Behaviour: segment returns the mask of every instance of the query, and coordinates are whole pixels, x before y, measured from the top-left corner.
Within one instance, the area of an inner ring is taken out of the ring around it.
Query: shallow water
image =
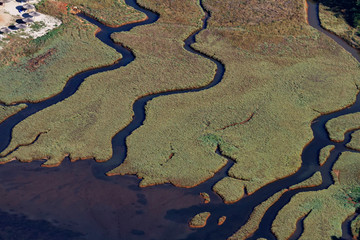
[[[194,91],[201,91],[215,85],[221,81],[225,68],[221,63],[195,51],[191,46],[195,39],[196,32],[185,41],[184,49],[212,60],[219,68],[211,84],[199,89],[173,91],[151,95],[140,99],[133,106],[135,116],[131,124],[117,134],[112,140],[114,155],[107,163],[98,163],[92,160],[80,161],[72,163],[67,159],[58,168],[43,168],[40,161],[25,164],[13,162],[0,166],[0,204],[1,208],[0,217],[5,224],[0,229],[0,234],[16,232],[18,238],[35,239],[160,239],[225,239],[230,236],[246,222],[253,208],[277,192],[287,188],[308,178],[319,169],[323,176],[323,184],[317,187],[288,191],[267,211],[253,239],[260,237],[274,238],[270,230],[270,226],[278,211],[298,192],[318,190],[325,188],[333,183],[330,171],[339,154],[346,149],[343,145],[350,140],[350,132],[343,143],[334,143],[330,141],[324,126],[329,119],[360,110],[360,101],[358,96],[356,103],[349,108],[320,117],[311,124],[315,139],[304,150],[302,156],[303,164],[301,169],[293,175],[269,184],[251,195],[234,204],[229,205],[223,204],[220,198],[211,191],[211,187],[219,180],[225,176],[232,163],[231,158],[225,167],[210,180],[192,189],[177,188],[168,184],[145,188],[138,188],[139,180],[133,176],[122,176],[106,177],[105,173],[121,163],[126,155],[125,138],[142,124],[145,118],[144,109],[146,102],[158,96]],[[155,22],[159,16],[139,7],[134,0],[126,0],[126,3],[147,14],[150,18],[143,22],[130,24],[117,28],[108,27],[86,16],[81,16],[102,29],[96,36],[106,44],[113,47],[124,56],[123,60],[111,66],[88,71],[79,74],[72,78],[61,93],[54,97],[37,104],[29,104],[28,108],[22,111],[0,124],[0,149],[4,149],[9,144],[11,129],[21,120],[74,94],[84,79],[93,74],[125,66],[135,59],[130,51],[110,41],[110,33],[129,30],[134,27]],[[203,211],[210,211],[212,214],[205,228],[194,230],[188,228],[187,222],[192,216]],[[336,148],[324,166],[320,167],[317,162],[320,149],[329,144],[334,144]],[[316,4],[309,2],[309,24],[327,34],[319,25]],[[198,194],[203,191],[209,192],[212,201],[208,204],[203,204]],[[348,51],[348,45],[340,39],[331,34],[329,35]],[[217,226],[217,219],[224,215],[228,218],[222,226]],[[207,12],[203,24],[203,29],[207,27],[207,21],[210,16]],[[358,52],[350,48],[350,52],[360,60]],[[298,228],[301,234],[301,222]],[[27,228],[22,226],[32,226]]]
[[[192,215],[174,216],[167,211],[203,204],[198,191],[178,188],[168,184],[142,189],[138,187],[139,180],[133,176],[121,176],[107,177],[105,173],[120,164],[126,156],[126,150],[125,139],[132,131],[141,126],[145,118],[145,104],[154,97],[165,95],[199,91],[209,88],[220,82],[225,71],[224,66],[219,62],[194,50],[190,45],[195,42],[195,37],[201,30],[206,28],[209,16],[207,12],[203,22],[203,28],[189,36],[185,41],[184,48],[188,51],[209,59],[217,65],[217,71],[212,82],[207,86],[197,89],[181,90],[149,95],[138,100],[133,107],[135,115],[132,122],[112,139],[114,156],[105,163],[98,163],[92,160],[71,163],[67,158],[58,168],[43,168],[40,161],[26,164],[17,162],[11,162],[0,167],[0,188],[3,193],[0,202],[4,218],[17,220],[6,225],[5,229],[0,229],[0,233],[16,231],[19,238],[34,239],[49,238],[74,239],[171,239],[179,237],[184,237],[192,231],[188,228],[187,221]],[[124,67],[132,62],[135,58],[131,51],[111,41],[110,35],[115,32],[128,31],[137,26],[153,23],[158,20],[158,15],[138,6],[135,0],[126,0],[127,4],[147,14],[148,19],[138,23],[132,23],[116,28],[106,26],[87,16],[79,15],[101,29],[96,35],[101,41],[117,50],[123,57],[120,61],[112,65],[82,72],[69,79],[62,92],[55,96],[39,103],[27,103],[28,107],[0,124],[0,149],[5,149],[8,145],[11,138],[11,130],[18,123],[29,116],[41,110],[65,99],[75,93],[85,78],[98,73]],[[29,237],[28,230],[23,231],[19,228],[19,224],[34,226]],[[221,203],[221,198],[212,194],[213,203]],[[222,177],[215,177],[210,183],[218,180]],[[225,175],[226,168],[218,174]]]

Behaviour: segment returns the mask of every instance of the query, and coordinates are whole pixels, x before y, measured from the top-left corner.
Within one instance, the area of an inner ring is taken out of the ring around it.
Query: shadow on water
[[[318,0],[318,2],[320,2],[325,6],[329,7],[335,14],[335,16],[340,17],[340,16],[344,18],[347,22],[347,23],[353,27],[357,27],[358,26],[360,22],[359,23],[360,2],[356,0]]]
[[[309,8],[308,9],[308,21],[311,26],[321,32],[325,34],[331,38],[342,47],[347,51],[355,58],[359,61],[360,61],[360,57],[359,50],[356,49],[351,46],[345,41],[341,38],[337,36],[322,28],[321,26],[318,11],[319,13],[319,6],[317,2],[312,0],[307,0]]]
[[[213,87],[221,81],[226,68],[221,62],[195,50],[191,46],[199,32],[206,28],[210,13],[201,5],[205,13],[202,28],[185,40],[184,49],[208,59],[217,65],[217,70],[213,80],[210,84],[201,88],[172,91],[149,95],[137,100],[133,106],[134,114],[132,122],[112,139],[114,156],[106,163],[99,163],[90,160],[71,163],[68,158],[57,168],[41,168],[41,160],[28,164],[12,162],[0,167],[0,202],[2,210],[8,214],[7,219],[19,213],[23,214],[35,221],[44,220],[56,229],[87,239],[203,239],[225,239],[230,236],[246,222],[255,207],[276,193],[308,178],[316,171],[320,171],[323,178],[323,185],[316,187],[288,191],[268,210],[253,238],[260,237],[274,238],[270,230],[271,224],[277,213],[296,193],[324,189],[333,183],[330,171],[340,153],[346,150],[344,144],[350,140],[350,132],[343,143],[331,143],[324,126],[328,120],[345,114],[358,111],[360,103],[358,99],[354,105],[340,111],[319,117],[311,124],[315,139],[304,150],[302,155],[303,165],[295,174],[267,185],[256,192],[231,205],[223,204],[219,196],[211,191],[212,186],[226,174],[234,162],[228,157],[228,163],[215,177],[192,189],[177,188],[168,184],[142,189],[138,187],[139,180],[133,176],[122,176],[106,177],[105,173],[118,165],[125,159],[127,152],[125,141],[128,135],[143,124],[145,117],[145,104],[155,97],[188,92],[197,92]],[[135,58],[132,52],[112,41],[110,35],[115,32],[128,31],[137,26],[153,23],[160,16],[138,6],[135,0],[126,0],[127,4],[147,14],[148,19],[141,22],[128,24],[118,28],[108,27],[87,16],[80,16],[102,29],[96,35],[101,41],[116,49],[124,58],[112,65],[82,72],[70,79],[61,93],[47,100],[37,103],[29,103],[28,107],[0,124],[0,149],[6,149],[11,138],[11,130],[18,123],[29,116],[74,94],[84,79],[94,74],[119,68],[131,63]],[[205,229],[192,230],[187,227],[187,222],[190,217],[202,211],[210,211],[212,214]],[[327,162],[321,168],[318,163],[319,150],[330,143],[336,146]],[[309,1],[309,22],[318,28],[316,6]],[[198,192],[208,192],[213,200],[208,204],[202,204]],[[228,216],[223,226],[217,226],[217,219],[222,216]],[[36,228],[38,237],[27,237],[27,239],[41,239],[41,228]],[[71,239],[70,234],[62,239]],[[340,44],[339,39],[334,39]],[[221,152],[216,152],[222,156]]]
[[[340,239],[340,240],[355,239],[353,235],[352,234],[351,228],[351,224],[359,215],[359,208],[354,214],[350,216],[343,222],[342,227],[342,233],[343,233]]]

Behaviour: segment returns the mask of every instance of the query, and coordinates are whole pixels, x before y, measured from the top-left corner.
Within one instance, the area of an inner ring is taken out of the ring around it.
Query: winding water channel
[[[304,148],[302,156],[302,166],[295,174],[267,185],[251,195],[245,197],[235,204],[225,205],[219,197],[211,191],[212,186],[225,175],[234,162],[228,158],[228,164],[215,177],[192,189],[177,188],[169,184],[142,189],[138,187],[139,180],[132,176],[122,176],[106,177],[105,173],[117,166],[125,159],[127,152],[125,140],[133,131],[142,125],[145,118],[145,104],[155,97],[166,95],[200,91],[213,87],[221,81],[225,70],[224,65],[212,58],[195,50],[191,46],[197,34],[206,27],[211,14],[201,5],[205,14],[202,28],[187,38],[184,45],[186,50],[210,60],[218,66],[213,81],[203,88],[172,91],[150,95],[137,100],[133,106],[134,114],[132,122],[112,139],[114,157],[105,163],[98,163],[92,160],[71,163],[67,158],[58,168],[41,168],[42,160],[27,164],[16,162],[11,162],[0,167],[0,200],[2,224],[15,231],[21,236],[27,235],[27,239],[90,239],[207,239],[226,239],[245,224],[254,208],[277,192],[287,188],[308,178],[317,171],[321,172],[324,181],[320,186],[287,191],[265,214],[258,230],[250,239],[261,237],[275,239],[270,230],[271,224],[279,210],[290,201],[291,197],[300,192],[324,189],[333,184],[331,170],[340,153],[349,150],[344,146],[350,139],[351,132],[346,134],[344,142],[335,143],[330,140],[324,126],[327,121],[342,115],[360,111],[360,97],[358,96],[355,103],[348,108],[316,118],[311,126],[315,138]],[[115,32],[128,31],[137,26],[153,23],[158,19],[158,15],[139,6],[135,0],[126,0],[127,4],[146,14],[149,18],[141,22],[128,24],[117,28],[108,27],[87,16],[80,16],[102,29],[96,35],[101,41],[117,50],[123,57],[120,61],[110,66],[98,68],[80,73],[70,79],[61,93],[40,103],[29,103],[28,107],[0,124],[0,149],[5,149],[10,141],[12,128],[25,118],[74,94],[85,78],[94,74],[119,68],[131,63],[135,58],[131,51],[112,42],[110,35]],[[309,0],[309,21],[310,25],[330,36],[360,61],[360,55],[339,38],[323,30],[320,26],[317,13],[317,5]],[[189,218],[202,211],[210,211],[212,214],[205,229],[190,230],[187,225]],[[320,167],[318,163],[318,156],[320,149],[330,144],[336,146],[326,163]],[[208,192],[212,199],[210,204],[202,204],[198,194],[203,191]],[[228,216],[223,226],[217,226],[217,219],[222,216]],[[299,221],[299,231],[292,236],[300,236],[303,224]],[[343,239],[351,238],[349,234],[344,233]],[[23,229],[18,229],[19,225],[28,226]]]

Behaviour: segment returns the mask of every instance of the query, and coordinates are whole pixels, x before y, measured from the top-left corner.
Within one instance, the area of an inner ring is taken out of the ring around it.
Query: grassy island
[[[202,228],[206,226],[207,221],[211,214],[210,212],[204,212],[196,215],[190,220],[189,225],[192,228]]]

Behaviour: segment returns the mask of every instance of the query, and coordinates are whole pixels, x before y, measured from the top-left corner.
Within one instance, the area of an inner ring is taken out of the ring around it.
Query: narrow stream
[[[210,84],[201,88],[172,91],[150,95],[137,100],[133,106],[134,114],[132,122],[112,139],[114,156],[106,163],[98,163],[92,160],[71,163],[67,158],[58,168],[41,168],[41,160],[29,164],[13,162],[0,166],[0,203],[3,228],[0,227],[0,233],[14,231],[20,238],[29,239],[146,239],[226,239],[239,229],[246,222],[254,208],[277,192],[303,181],[317,171],[321,171],[323,178],[323,184],[317,187],[288,191],[269,209],[262,220],[259,229],[251,239],[262,237],[269,239],[275,239],[270,230],[271,224],[277,213],[296,193],[323,189],[334,183],[330,173],[333,165],[342,151],[346,151],[345,144],[350,141],[350,133],[346,134],[345,142],[339,143],[331,142],[325,129],[325,123],[333,118],[360,110],[360,101],[358,96],[355,104],[348,108],[315,119],[311,125],[315,138],[304,150],[302,156],[302,167],[295,174],[267,185],[251,195],[245,197],[235,204],[225,205],[219,197],[211,191],[212,186],[226,175],[233,162],[228,158],[228,164],[211,179],[192,189],[177,188],[169,184],[141,189],[138,185],[139,180],[133,176],[122,176],[106,177],[105,173],[118,165],[125,159],[127,151],[125,140],[133,131],[142,125],[145,118],[145,104],[155,97],[180,93],[201,91],[212,87],[220,82],[225,71],[224,65],[212,58],[195,50],[191,46],[199,32],[207,27],[207,21],[212,15],[201,5],[205,13],[202,28],[185,40],[184,49],[208,59],[217,65],[217,70],[213,80]],[[83,72],[70,79],[61,93],[43,102],[28,104],[28,107],[0,124],[0,149],[5,149],[10,141],[12,128],[25,118],[74,94],[85,78],[94,74],[119,68],[131,63],[135,58],[132,52],[112,42],[110,36],[113,32],[128,31],[137,26],[153,23],[158,19],[158,15],[137,5],[136,0],[126,0],[127,4],[146,14],[149,18],[143,22],[133,23],[117,28],[108,27],[87,16],[82,17],[101,28],[100,32],[96,35],[101,41],[115,49],[123,55],[123,59],[113,65]],[[194,230],[188,229],[187,222],[192,216],[203,211],[210,211],[212,214],[205,228]],[[327,162],[321,168],[318,163],[319,150],[330,143],[336,146]],[[309,2],[309,23],[320,30],[317,14],[316,4]],[[208,192],[212,200],[210,204],[203,204],[198,194],[203,191]],[[223,226],[217,226],[217,219],[222,216],[228,216]],[[347,43],[339,41],[336,36],[324,31],[346,49]],[[358,53],[352,48],[348,50],[360,60]]]
[[[83,16],[85,18],[102,29],[95,36],[105,44],[113,48],[122,55],[122,59],[114,64],[104,67],[100,67],[82,72],[70,78],[61,92],[53,97],[37,103],[27,103],[28,107],[10,117],[0,124],[0,152],[6,148],[10,142],[11,138],[11,132],[14,126],[26,118],[44,109],[64,100],[72,95],[76,92],[83,81],[90,76],[99,73],[114,70],[127,65],[132,62],[135,58],[132,52],[118,44],[115,44],[111,39],[111,33],[118,32],[129,31],[134,27],[153,23],[160,17],[156,14],[148,10],[142,8],[137,4],[135,0],[126,0],[126,3],[130,6],[144,13],[148,16],[148,19],[143,21],[129,24],[116,28],[108,27],[90,18]]]
[[[133,104],[134,116],[132,122],[112,139],[113,149],[113,157],[105,163],[99,163],[90,160],[72,163],[66,158],[59,168],[48,169],[39,167],[43,161],[37,161],[27,164],[16,162],[11,162],[0,167],[0,191],[3,197],[0,201],[0,205],[3,212],[3,219],[7,215],[8,220],[15,219],[19,222],[5,224],[6,228],[15,232],[24,239],[41,239],[41,237],[55,239],[79,239],[83,237],[87,239],[150,239],[170,239],[175,236],[186,236],[190,230],[187,225],[188,216],[182,216],[185,221],[183,225],[165,218],[167,209],[179,208],[201,204],[198,191],[188,191],[184,189],[176,188],[168,184],[154,188],[142,189],[138,187],[139,180],[132,176],[124,176],[106,177],[105,173],[117,166],[125,159],[127,151],[125,140],[128,135],[143,124],[145,117],[145,106],[147,102],[156,97],[166,95],[200,91],[213,87],[221,81],[225,71],[224,65],[212,58],[195,50],[191,46],[195,41],[196,34],[206,28],[210,14],[199,1],[205,13],[202,28],[190,35],[184,42],[185,50],[211,60],[218,67],[213,80],[206,86],[195,89],[187,89],[164,92],[143,97]],[[38,103],[29,103],[27,108],[10,117],[0,124],[0,150],[4,150],[9,144],[13,127],[26,118],[69,97],[75,93],[85,78],[95,74],[116,69],[130,64],[135,58],[132,52],[111,40],[111,34],[115,32],[128,31],[137,26],[153,23],[159,18],[158,14],[154,13],[139,6],[135,0],[126,0],[127,4],[147,15],[147,20],[129,24],[116,28],[106,26],[88,16],[78,15],[102,29],[96,35],[101,41],[122,54],[123,58],[112,65],[85,71],[70,78],[62,92],[53,97]],[[17,228],[19,223],[38,227],[24,232]],[[49,232],[46,227],[39,227],[51,225],[58,231]],[[229,166],[222,170],[219,174],[225,175]],[[214,201],[222,202],[219,197],[213,196]],[[218,176],[211,183],[223,178]],[[29,231],[33,237],[25,236]],[[66,235],[55,235],[60,232]],[[0,234],[4,230],[0,228]]]
[[[134,115],[131,123],[114,136],[112,140],[113,152],[113,157],[105,163],[101,163],[97,165],[93,168],[93,172],[98,178],[102,178],[107,177],[103,174],[111,170],[122,163],[126,157],[127,154],[126,139],[131,133],[142,125],[145,119],[145,107],[147,103],[154,98],[161,96],[165,96],[169,95],[193,92],[197,92],[205,90],[211,88],[219,83],[222,79],[225,72],[225,66],[221,62],[194,49],[191,45],[196,42],[195,38],[198,33],[207,28],[207,22],[210,17],[210,13],[204,8],[200,0],[200,5],[204,12],[205,16],[202,21],[203,21],[202,28],[198,30],[189,36],[184,42],[184,46],[185,50],[198,55],[202,57],[210,60],[215,63],[217,67],[216,72],[212,81],[207,85],[203,87],[162,92],[145,96],[137,100],[133,105],[133,109]],[[94,24],[100,27],[103,31],[107,31],[112,32],[113,30],[111,28],[103,29],[103,26],[94,20],[88,17],[84,17],[89,21]]]
[[[342,226],[342,232],[343,232],[340,240],[354,239],[352,233],[351,227],[351,223],[358,217],[359,213],[357,212],[347,218],[343,223]]]
[[[269,240],[276,239],[271,230],[271,226],[277,214],[290,200],[295,195],[300,192],[315,191],[325,189],[334,183],[331,173],[332,168],[341,153],[345,151],[351,151],[345,146],[351,139],[351,135],[353,131],[345,134],[345,141],[338,143],[332,142],[329,137],[325,127],[326,122],[334,118],[351,113],[360,112],[360,96],[358,95],[354,104],[344,109],[318,117],[312,122],[311,127],[313,132],[314,138],[304,149],[302,155],[302,166],[296,173],[290,176],[269,184],[247,197],[234,204],[226,206],[217,206],[210,209],[205,207],[197,209],[198,212],[205,211],[210,211],[217,217],[224,215],[228,217],[226,222],[219,228],[216,224],[216,219],[210,219],[209,224],[206,228],[199,230],[185,239],[225,239],[235,233],[245,222],[254,208],[277,192],[286,189],[294,184],[304,181],[318,171],[322,173],[323,182],[320,186],[293,190],[284,193],[278,201],[270,207],[262,219],[259,228],[254,235],[247,239],[257,239],[263,237]],[[318,4],[310,0],[308,0],[308,20],[310,25],[325,34],[329,36],[359,61],[360,57],[359,51],[348,45],[345,41],[333,34],[321,28],[320,21],[318,15]],[[327,161],[323,166],[319,166],[318,159],[320,150],[327,145],[336,145]],[[300,226],[292,239],[296,239],[303,232],[302,223],[303,219],[299,221]],[[179,215],[183,211],[195,211],[194,208],[191,209],[176,211]],[[342,239],[350,236],[345,232]]]

